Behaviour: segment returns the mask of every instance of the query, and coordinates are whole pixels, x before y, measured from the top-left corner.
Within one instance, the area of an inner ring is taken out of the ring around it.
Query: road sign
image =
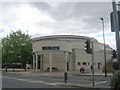
[[[111,12],[110,15],[111,27],[111,32],[115,32],[114,19],[113,12]],[[120,32],[120,11],[117,11],[118,17],[119,29]]]

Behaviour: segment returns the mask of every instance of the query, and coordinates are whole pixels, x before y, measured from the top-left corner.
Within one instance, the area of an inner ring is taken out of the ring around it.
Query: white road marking
[[[21,81],[34,83],[38,83],[50,85],[59,85],[64,83],[54,82],[56,83],[49,83],[42,81],[35,80],[29,79],[22,79],[11,77],[3,76],[3,78],[15,79]]]
[[[4,78],[15,79],[21,81],[33,83],[38,83],[50,85],[56,85],[65,84],[63,83],[56,82],[54,83],[49,83],[42,81],[35,80],[29,79],[23,79],[11,77],[5,76],[2,77]],[[106,83],[108,81],[100,81],[102,82],[95,81],[96,83],[93,84],[98,84]],[[90,84],[90,85],[94,85],[92,84]],[[83,81],[85,81],[84,79]]]
[[[98,84],[106,83],[108,81],[103,81],[99,82],[93,83],[97,85]],[[89,84],[92,85],[94,84]]]

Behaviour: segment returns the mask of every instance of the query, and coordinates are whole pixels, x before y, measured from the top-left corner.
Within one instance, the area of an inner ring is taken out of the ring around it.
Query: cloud
[[[112,7],[110,2],[99,2],[101,3],[95,2],[20,2],[22,3],[14,2],[8,2],[4,3],[0,3],[0,29],[4,29],[4,31],[0,33],[2,36],[3,37],[10,33],[11,30],[15,31],[19,29],[20,29],[24,32],[28,32],[32,37],[35,37],[49,35],[58,35],[62,34],[71,35],[80,35],[89,36],[97,39],[98,41],[103,42],[102,35],[102,26],[100,18],[104,18],[105,28],[105,32],[109,34],[106,35],[106,43],[107,43],[113,47],[114,47],[110,41],[110,37],[112,40],[113,35],[111,34],[110,25],[109,15],[111,11]],[[114,41],[116,40],[114,39],[113,39]]]
[[[2,18],[0,18],[0,22],[1,20],[3,24],[2,27],[6,26],[4,27],[6,27],[6,31],[10,31],[8,30],[11,29],[14,31],[19,30],[17,29],[21,29],[24,33],[25,32],[28,30],[30,34],[33,34],[33,32],[36,33],[34,32],[38,33],[45,34],[49,31],[46,31],[49,29],[45,27],[38,23],[48,23],[46,24],[53,22],[55,22],[55,20],[53,19],[43,11],[39,11],[35,8],[33,7],[29,7],[31,6],[27,3],[23,3],[19,4],[13,3],[11,4],[10,2],[10,6],[8,3],[4,3],[2,8],[4,7],[6,8],[6,12],[5,13],[2,9],[0,16],[2,16]],[[10,7],[8,8],[7,9],[7,4]]]
[[[32,6],[31,7],[35,6],[33,7],[37,7],[37,10],[38,8],[41,12],[41,10],[44,11],[49,10],[51,8],[49,4],[50,3],[42,2],[30,2],[28,3]],[[52,3],[51,2],[51,4],[52,4]]]
[[[111,12],[112,6],[111,8],[111,3],[107,2],[91,2],[93,3],[89,2],[62,2],[56,3],[58,4],[54,6],[50,5],[52,3],[47,2],[50,4],[46,4],[50,6],[46,6],[50,8],[46,10],[45,8],[45,12],[46,11],[50,14],[52,18],[53,18],[57,21],[63,22],[67,20],[67,21],[71,20],[70,21],[72,20],[74,22],[78,22],[82,20],[82,23],[86,23],[86,27],[85,25],[83,29],[92,29],[90,30],[94,32],[97,29],[96,33],[97,32],[99,32],[98,28],[102,27],[101,26],[101,22],[100,19],[101,17],[105,18],[105,22],[108,26],[109,24],[109,13]],[[41,6],[40,8],[41,3],[37,3],[37,5],[35,5],[35,7],[39,9],[40,10],[41,10]],[[80,22],[79,25],[81,24]],[[32,4],[34,5],[34,3]]]

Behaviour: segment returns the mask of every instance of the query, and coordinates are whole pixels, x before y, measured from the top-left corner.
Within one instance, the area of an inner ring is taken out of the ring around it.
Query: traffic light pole
[[[86,40],[85,43],[86,44],[85,48],[86,48],[85,52],[89,53],[87,54],[92,54],[92,82],[93,80],[92,84],[94,87],[94,47],[93,40]],[[92,48],[90,48],[90,42],[92,46]]]
[[[117,60],[120,65],[120,42],[119,29],[118,20],[118,16],[116,8],[116,1],[114,0],[112,2],[113,11],[113,15],[114,19],[113,17],[114,21],[115,31],[116,38],[116,42],[117,54]]]

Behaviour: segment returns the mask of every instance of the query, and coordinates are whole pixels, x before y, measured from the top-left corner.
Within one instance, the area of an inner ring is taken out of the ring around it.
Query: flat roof
[[[85,36],[71,35],[48,35],[50,36],[45,36],[37,37],[32,39],[33,42],[37,41],[50,40],[67,40],[65,41],[72,40],[82,40],[80,39],[87,40],[92,40],[96,42],[99,42],[95,39],[90,37]]]

